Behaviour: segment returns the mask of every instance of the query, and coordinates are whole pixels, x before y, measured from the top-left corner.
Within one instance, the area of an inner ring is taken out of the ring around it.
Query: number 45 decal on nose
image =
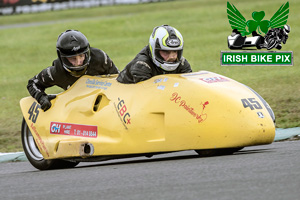
[[[29,116],[29,120],[30,120],[34,123],[36,123],[37,118],[39,114],[39,110],[41,107],[38,103],[34,102],[33,103],[29,109],[28,112]]]
[[[262,107],[259,102],[254,99],[256,98],[244,98],[246,99],[241,99],[242,103],[244,107],[245,108],[249,107],[251,110],[258,109],[262,109]]]

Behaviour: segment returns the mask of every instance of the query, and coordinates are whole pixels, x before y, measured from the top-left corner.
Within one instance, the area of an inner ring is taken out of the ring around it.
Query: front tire
[[[48,160],[44,159],[38,148],[36,144],[33,136],[24,118],[23,119],[22,124],[21,135],[22,143],[24,152],[27,158],[32,165],[36,168],[40,170],[58,169],[65,168],[70,168],[74,167],[80,163],[78,162],[73,162],[57,159],[52,159]]]

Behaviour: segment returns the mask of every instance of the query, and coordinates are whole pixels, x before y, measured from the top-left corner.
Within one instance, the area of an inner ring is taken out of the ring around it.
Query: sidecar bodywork
[[[259,145],[272,143],[275,135],[275,117],[270,107],[258,94],[248,87],[231,79],[221,75],[206,71],[192,73],[182,74],[160,75],[136,84],[122,84],[116,81],[116,76],[103,77],[83,76],[67,90],[59,94],[52,102],[52,107],[46,112],[42,111],[39,104],[31,97],[23,98],[20,102],[21,108],[24,118],[22,129],[22,139],[24,150],[30,162],[38,169],[47,169],[59,166],[74,166],[80,161],[96,161],[127,156],[146,155],[151,155],[159,153],[186,150],[195,150],[199,153],[209,150],[226,149],[237,150],[246,146]],[[64,165],[71,162],[76,164]]]

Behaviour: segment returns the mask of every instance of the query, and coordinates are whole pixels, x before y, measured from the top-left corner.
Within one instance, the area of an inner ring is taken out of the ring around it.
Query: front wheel
[[[36,168],[40,170],[58,169],[63,168],[70,168],[74,167],[80,163],[78,162],[72,162],[58,159],[54,159],[48,160],[44,159],[38,148],[36,144],[33,136],[24,118],[23,117],[21,133],[23,149],[26,156],[30,163]]]

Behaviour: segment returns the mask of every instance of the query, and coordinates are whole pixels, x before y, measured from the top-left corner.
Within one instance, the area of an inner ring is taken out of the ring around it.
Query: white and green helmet
[[[178,30],[168,25],[163,25],[154,28],[149,40],[149,46],[151,53],[152,59],[155,65],[161,68],[166,71],[174,71],[178,67],[180,63],[182,58],[183,48],[183,44],[184,44],[182,35],[181,34]],[[164,61],[159,52],[160,50],[173,51],[177,51],[177,60],[174,62],[170,62]]]

